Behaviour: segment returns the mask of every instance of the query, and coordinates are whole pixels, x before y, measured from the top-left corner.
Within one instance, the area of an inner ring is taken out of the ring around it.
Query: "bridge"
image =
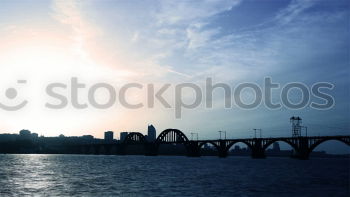
[[[167,129],[159,134],[155,141],[147,141],[146,137],[141,133],[135,132],[129,133],[123,141],[118,143],[100,144],[93,144],[83,145],[81,153],[90,153],[99,154],[103,148],[105,154],[109,154],[115,150],[114,152],[121,155],[126,154],[125,150],[130,145],[139,145],[143,146],[144,152],[145,155],[152,156],[158,155],[158,151],[161,144],[181,144],[185,147],[187,156],[193,157],[197,157],[201,156],[201,148],[206,144],[212,145],[217,151],[219,157],[227,157],[230,148],[237,143],[244,143],[251,151],[252,158],[266,158],[265,151],[269,146],[276,142],[284,142],[290,145],[293,149],[293,157],[300,159],[308,159],[311,153],[316,147],[324,142],[331,140],[339,141],[349,146],[350,146],[350,136],[311,136],[268,138],[255,138],[233,139],[202,140],[189,140],[183,132],[177,129]]]

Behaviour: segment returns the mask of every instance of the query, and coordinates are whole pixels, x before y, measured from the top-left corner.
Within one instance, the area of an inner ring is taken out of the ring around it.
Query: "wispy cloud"
[[[89,39],[93,39],[97,35],[99,31],[97,27],[90,23],[85,19],[81,10],[81,1],[72,0],[70,1],[54,0],[52,5],[54,12],[52,15],[56,20],[63,24],[67,25],[71,28],[72,32],[72,38],[71,38],[74,43],[74,47],[75,51],[80,54],[82,58],[86,59],[88,55],[86,50]]]
[[[210,17],[225,11],[228,11],[241,2],[240,0],[209,0],[187,1],[179,1],[165,0],[163,1],[159,1],[159,9],[155,15],[157,19],[157,23],[161,25],[163,24],[170,25],[183,25],[187,26],[194,22],[199,22]]]
[[[153,6],[144,6],[144,10],[138,10],[147,22],[136,26],[129,25],[128,29],[133,32],[129,35],[124,32],[116,35],[122,40],[129,40],[129,44],[124,43],[122,47],[117,45],[104,51],[104,59],[111,59],[110,64],[118,69],[125,69],[147,78],[151,76],[168,79],[166,75],[173,74],[195,80],[209,75],[224,80],[238,80],[258,77],[264,75],[271,75],[279,72],[279,68],[284,64],[286,52],[294,53],[287,47],[288,43],[301,46],[311,42],[315,39],[306,40],[296,35],[306,36],[305,31],[320,31],[319,27],[326,23],[334,23],[329,19],[340,20],[345,17],[336,12],[319,14],[323,12],[309,13],[308,10],[317,4],[317,1],[291,1],[286,7],[279,10],[273,18],[269,18],[254,26],[240,29],[240,31],[235,31],[235,27],[230,27],[233,31],[227,31],[218,24],[213,23],[212,18],[226,12],[235,12],[244,1],[182,1],[178,2],[170,1],[152,1]],[[77,47],[82,52],[87,39],[96,37],[98,31],[109,31],[108,29],[98,28],[98,25],[89,22],[81,11],[79,2],[69,1],[68,3],[61,1],[56,1],[54,5],[56,11],[55,16],[59,21],[72,27]],[[120,13],[108,13],[112,20],[119,21]],[[115,22],[115,27],[122,27],[114,30],[119,31],[129,24]],[[134,15],[122,16],[128,21],[136,20]],[[117,63],[112,59],[124,59]],[[119,51],[119,55],[115,56],[113,51]],[[330,20],[324,21],[320,18],[327,18]],[[320,32],[326,36],[326,32]]]
[[[313,0],[293,0],[286,8],[282,10],[276,15],[275,19],[281,23],[282,24],[286,24],[297,18],[303,12],[314,5],[317,1]]]
[[[31,73],[33,80],[41,80],[45,77],[56,75],[67,77],[77,73],[84,77],[122,82],[163,83],[195,82],[199,84],[204,82],[206,77],[213,77],[215,82],[227,82],[234,86],[241,81],[257,81],[268,75],[281,82],[298,81],[306,82],[323,81],[330,81],[336,84],[342,100],[336,103],[341,107],[334,109],[348,115],[349,107],[347,100],[349,96],[348,85],[349,17],[348,2],[344,0],[334,0],[341,5],[333,4],[333,1],[300,0],[265,2],[268,6],[260,7],[250,1],[228,0],[205,0],[187,1],[159,0],[137,1],[109,1],[53,0],[49,10],[47,3],[39,4],[45,12],[39,14],[42,18],[28,16],[29,20],[25,20],[16,13],[9,17],[10,13],[0,14],[4,20],[0,22],[1,79],[13,78],[14,69],[20,73]],[[266,113],[255,112],[245,112],[243,117],[240,111],[217,111],[216,120],[230,127],[235,126],[234,122],[243,121],[250,117],[250,121],[262,120]],[[152,121],[164,120],[168,123],[182,125],[181,121],[174,121],[172,115],[161,109],[156,109],[157,113],[152,113]],[[189,113],[197,118],[199,114],[207,122],[212,121],[212,114],[199,109]],[[138,110],[131,115],[123,112],[118,113],[126,126],[127,118],[132,119],[141,114]],[[110,125],[115,125],[114,112],[103,115],[109,119]],[[196,120],[188,118],[186,123],[189,128]],[[271,112],[276,119],[283,117],[279,112]],[[14,56],[8,56],[10,45]],[[150,114],[149,110],[144,110],[145,117]],[[87,120],[83,118],[78,122],[82,124]],[[217,124],[212,124],[212,129],[217,129]],[[341,115],[331,116],[340,120]],[[232,120],[232,116],[238,116],[237,120]],[[8,4],[17,8],[18,4]],[[47,10],[52,12],[48,18]],[[213,103],[222,103],[221,99]],[[91,120],[98,120],[94,115]],[[29,39],[31,46],[27,48]],[[209,130],[203,127],[198,129]],[[142,120],[144,125],[147,120]]]

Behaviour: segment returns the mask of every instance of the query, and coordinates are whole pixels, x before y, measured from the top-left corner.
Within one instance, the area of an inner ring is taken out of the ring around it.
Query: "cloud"
[[[88,82],[96,82],[92,78],[104,81],[133,82],[165,84],[169,83],[194,82],[201,84],[208,77],[213,77],[214,82],[228,82],[233,86],[242,81],[258,81],[267,75],[274,77],[274,81],[284,82],[294,80],[309,82],[324,80],[344,84],[339,89],[345,94],[343,90],[348,90],[348,71],[348,48],[348,10],[338,7],[317,6],[317,1],[291,1],[286,7],[273,9],[274,15],[267,19],[254,21],[254,26],[245,25],[245,15],[257,13],[240,13],[240,6],[248,6],[252,12],[260,8],[242,1],[228,0],[177,1],[161,0],[140,1],[136,4],[129,1],[57,1],[52,4],[53,13],[47,26],[39,24],[39,31],[35,31],[36,37],[30,43],[34,46],[22,51],[17,50],[10,59],[20,62],[18,68],[19,73],[33,73],[35,79],[42,80],[46,77],[52,80],[51,75],[61,75],[65,78],[77,73],[86,78]],[[246,112],[242,116],[241,111],[219,110],[223,108],[216,108],[216,115],[199,109],[188,112],[194,117],[203,121],[217,120],[231,128],[238,122],[263,120],[266,113],[258,111]],[[29,29],[34,27],[31,23],[26,26],[10,21],[12,26],[0,33],[6,34],[0,48],[7,52],[7,45],[12,42],[24,45],[17,38],[32,37]],[[174,121],[172,113],[161,108],[156,108],[157,113],[151,113],[146,108],[142,114],[145,118],[151,116],[152,121],[164,120],[169,123],[180,127],[187,124],[187,127],[208,130],[208,128],[199,128],[194,119],[188,116],[182,120]],[[116,113],[124,125],[129,125],[127,119],[134,120],[134,116],[140,116],[140,111],[125,112],[118,109],[118,113],[113,112],[102,115],[109,117],[112,129],[120,129],[115,124]],[[348,116],[349,106],[345,99],[349,95],[347,91],[341,103],[337,100],[340,107]],[[8,72],[1,74],[13,79],[14,67],[6,63]],[[280,112],[272,112],[276,118],[288,119],[289,113],[283,118]],[[43,39],[44,30],[51,35]],[[70,65],[62,57],[67,54]],[[85,62],[92,64],[90,68],[86,68]],[[78,56],[70,55],[72,49]],[[333,120],[341,118],[332,114]],[[31,66],[24,66],[30,59]],[[8,55],[4,54],[0,59],[6,59]],[[24,58],[17,58],[19,54],[24,54]],[[317,113],[312,112],[312,117],[317,117]],[[218,99],[213,103],[224,103]],[[40,48],[39,41],[46,47]],[[236,15],[240,19],[229,18]],[[213,123],[212,130],[218,125]],[[149,119],[141,121],[143,125]],[[241,127],[250,127],[242,123]],[[91,119],[97,121],[96,115]],[[61,50],[51,50],[55,47]],[[54,60],[49,61],[50,55]],[[85,117],[80,120],[86,122]],[[258,12],[267,12],[263,9]],[[84,59],[83,64],[79,59]]]
[[[139,37],[139,33],[137,32],[135,32],[132,37],[131,40],[132,44],[133,43],[137,42]]]
[[[295,19],[303,12],[314,5],[317,1],[313,0],[293,0],[286,8],[282,10],[276,15],[275,19],[281,23],[282,24],[286,24],[294,20]]]
[[[98,43],[98,31],[101,27],[102,35],[112,40],[130,41],[120,44],[116,42],[111,47],[99,46],[107,43],[90,46],[88,51],[92,49],[93,54],[102,54],[96,59],[111,60],[106,63],[117,69],[124,69],[134,73],[138,76],[146,78],[163,79],[167,80],[169,75],[177,75],[181,80],[183,76],[195,80],[208,75],[225,80],[238,80],[252,78],[279,71],[280,63],[285,61],[283,56],[294,50],[284,46],[289,43],[294,46],[312,42],[315,39],[305,40],[294,35],[306,36],[305,31],[309,30],[317,32],[320,26],[325,21],[319,20],[323,17],[332,15],[329,20],[339,20],[342,15],[331,13],[320,14],[321,10],[317,14],[306,12],[315,5],[317,1],[293,1],[286,7],[278,11],[274,17],[252,27],[243,28],[238,31],[226,31],[227,26],[223,27],[213,21],[214,16],[218,19],[223,12],[235,12],[234,7],[240,8],[241,1],[208,1],[154,1],[141,9],[137,10],[145,23],[139,23],[139,18],[129,14],[121,16],[121,12],[114,10],[110,13],[102,13],[108,15],[116,28],[104,28],[89,22],[81,8],[79,2],[69,1],[68,3],[61,1],[55,1],[56,18],[63,23],[71,26],[75,33],[75,41],[78,49],[82,50],[88,42]],[[116,3],[120,10],[126,9],[123,4]],[[114,31],[113,33],[105,34],[109,31]],[[123,17],[123,21],[117,20]],[[321,33],[326,37],[326,33]]]
[[[346,18],[342,11],[317,10],[317,12],[308,12],[308,9],[312,8],[316,5],[316,1],[292,1],[289,5],[277,12],[273,20],[269,19],[253,27],[231,33],[224,33],[220,26],[213,24],[201,24],[194,20],[187,29],[187,35],[188,47],[185,51],[185,57],[191,62],[193,67],[187,71],[194,73],[195,78],[198,78],[209,75],[224,80],[245,80],[261,78],[265,75],[277,75],[284,72],[289,69],[296,70],[303,66],[311,56],[317,56],[322,50],[327,56],[331,55],[332,48],[337,48],[337,41],[328,39],[334,36],[332,32],[340,32],[344,31],[343,26],[333,26]],[[312,47],[320,45],[319,51],[314,51]],[[301,63],[297,66],[295,58]],[[295,75],[294,71],[288,74]]]
[[[213,39],[212,38],[212,37],[220,32],[220,30],[218,29],[201,30],[199,25],[199,28],[198,25],[193,25],[190,27],[188,27],[186,31],[187,31],[188,45],[188,49],[195,49],[201,47],[206,46],[208,41]]]
[[[81,10],[81,1],[72,0],[68,1],[54,0],[52,5],[54,12],[51,16],[61,23],[69,26],[72,30],[72,38],[74,45],[75,50],[82,58],[86,59],[88,55],[86,50],[89,39],[96,37],[99,31],[97,27],[90,23],[85,19]]]
[[[204,19],[215,15],[222,12],[230,10],[235,6],[239,4],[241,0],[209,0],[187,1],[181,1],[163,0],[158,2],[160,7],[156,15],[157,20],[158,24],[175,24],[177,25],[182,24],[186,26],[190,23],[200,21]]]

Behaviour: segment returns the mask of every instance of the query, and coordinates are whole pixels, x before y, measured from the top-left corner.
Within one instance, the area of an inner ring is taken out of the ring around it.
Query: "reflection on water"
[[[274,196],[349,196],[349,159],[312,159],[305,161],[296,160],[288,158],[272,158],[257,160],[246,157],[231,157],[224,159],[213,157],[190,158],[186,157],[169,157],[159,156],[155,157],[135,156],[104,156],[82,155],[0,155],[0,196],[31,194],[45,196],[65,196],[70,195],[97,196],[119,195],[126,196],[259,196],[263,195]]]

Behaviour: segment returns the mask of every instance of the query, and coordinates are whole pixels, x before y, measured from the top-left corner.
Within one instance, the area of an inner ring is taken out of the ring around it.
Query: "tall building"
[[[107,142],[112,142],[113,140],[113,132],[112,131],[108,131],[104,133],[104,140]]]
[[[121,132],[120,135],[120,141],[124,141],[124,140],[128,134],[128,132]]]
[[[273,151],[278,152],[280,151],[280,147],[278,142],[274,142],[273,145]]]
[[[148,131],[147,140],[151,142],[156,140],[156,130],[155,128],[152,124],[148,126]]]

